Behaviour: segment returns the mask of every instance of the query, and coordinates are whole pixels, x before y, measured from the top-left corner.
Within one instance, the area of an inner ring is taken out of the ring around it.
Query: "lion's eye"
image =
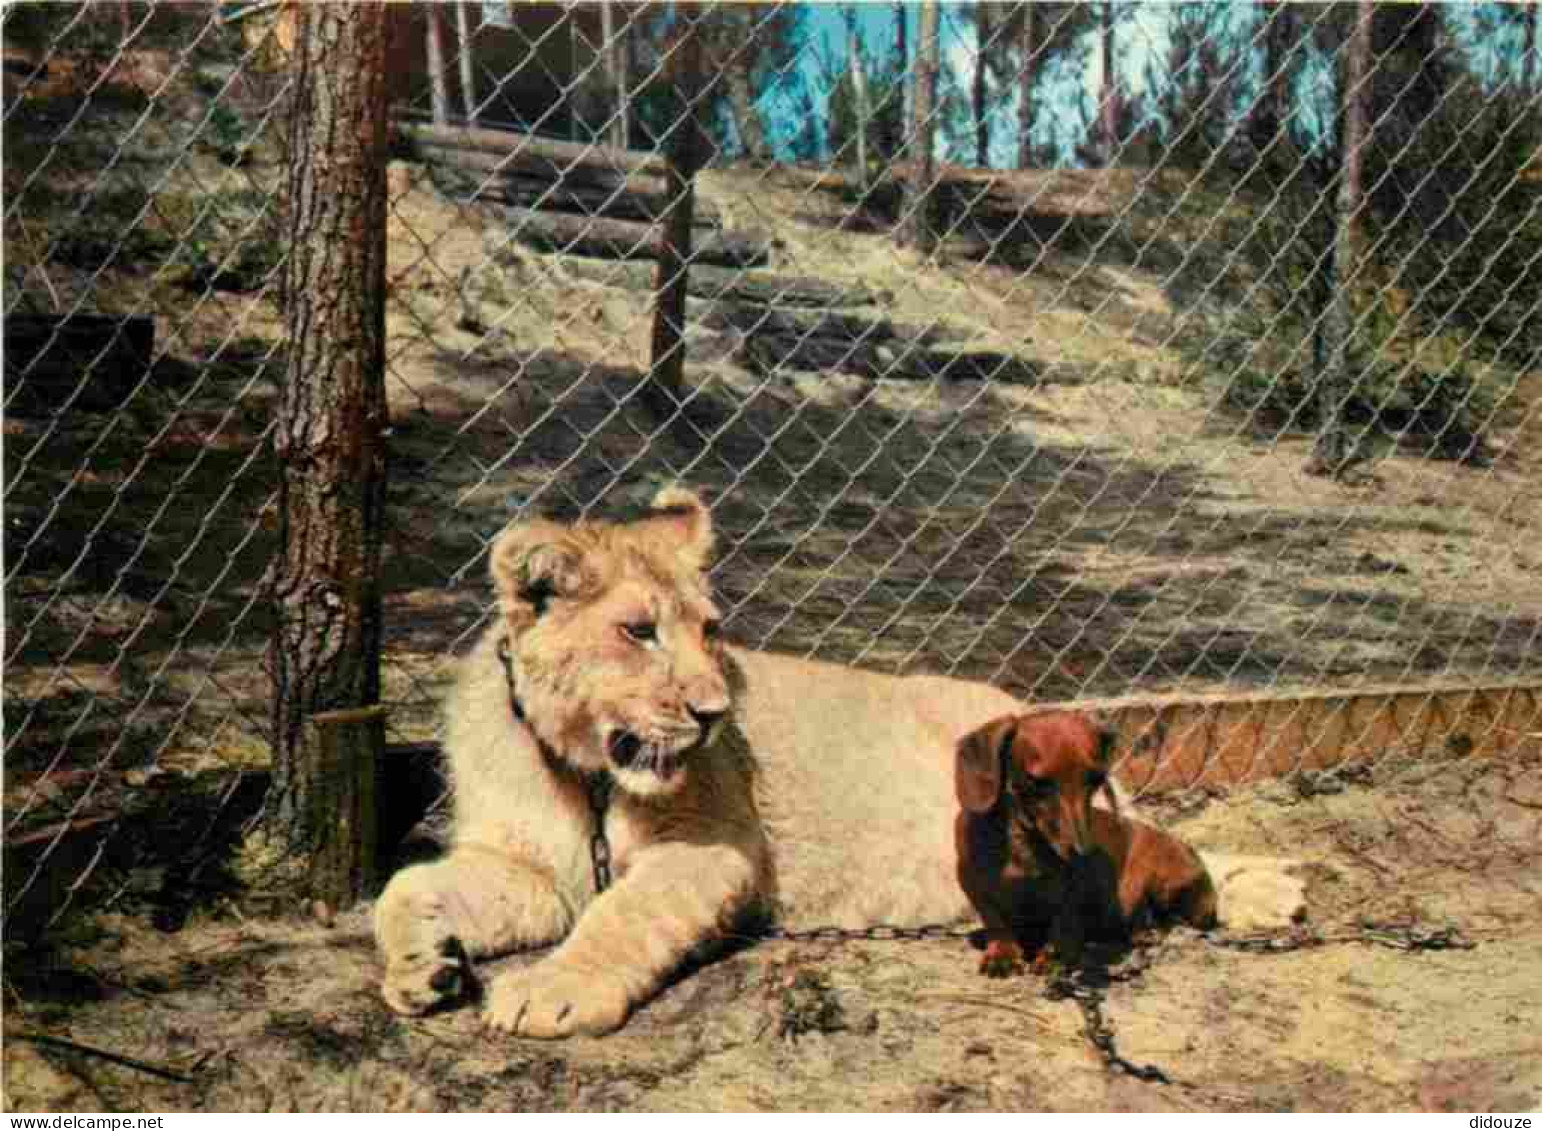
[[[705,622],[703,626],[703,633],[705,638],[709,640],[714,640],[718,638],[721,632],[721,621],[714,619]]]
[[[629,639],[638,643],[654,642],[657,638],[657,628],[653,622],[642,621],[622,625],[622,632]]]

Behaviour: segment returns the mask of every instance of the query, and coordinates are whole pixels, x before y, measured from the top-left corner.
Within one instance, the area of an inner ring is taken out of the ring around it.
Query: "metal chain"
[[[797,942],[818,941],[912,941],[947,938],[966,938],[978,932],[979,927],[967,927],[956,924],[933,923],[911,927],[889,924],[877,924],[861,928],[846,928],[832,925],[798,929],[769,925],[754,934],[756,940]]]
[[[1473,949],[1477,944],[1466,936],[1458,925],[1450,924],[1440,927],[1424,927],[1414,924],[1383,924],[1366,920],[1355,930],[1326,935],[1304,925],[1296,925],[1281,931],[1229,937],[1211,931],[1203,937],[1211,947],[1263,954],[1287,953],[1327,945],[1350,943],[1377,945],[1407,952],[1452,949]]]
[[[1162,1069],[1150,1064],[1136,1064],[1119,1053],[1113,1028],[1104,1015],[1102,1010],[1106,986],[1089,983],[1078,976],[1063,974],[1051,979],[1045,989],[1045,996],[1052,1000],[1073,999],[1083,1015],[1084,1034],[1102,1059],[1108,1072],[1128,1075],[1136,1079],[1153,1083],[1170,1084],[1174,1082]],[[1128,976],[1137,977],[1142,970]]]

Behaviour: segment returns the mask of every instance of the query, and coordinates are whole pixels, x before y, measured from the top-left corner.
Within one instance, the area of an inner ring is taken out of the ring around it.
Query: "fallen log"
[[[419,147],[493,154],[529,168],[538,166],[560,172],[575,168],[593,169],[617,173],[641,173],[664,177],[666,162],[662,155],[646,151],[628,150],[597,144],[562,141],[509,131],[443,126],[400,124],[399,135]]]
[[[522,242],[539,250],[610,259],[657,259],[661,245],[660,226],[627,221],[540,211],[510,206],[504,209],[514,236]],[[709,228],[694,245],[691,256],[692,270],[697,263],[733,267],[759,267],[769,262],[770,244],[767,240]]]
[[[832,308],[877,305],[887,302],[891,295],[858,285],[831,284],[818,279],[765,272],[751,274],[698,264],[690,271],[689,292],[691,297],[711,301],[734,301],[747,304],[774,305],[778,308],[793,307]],[[651,291],[653,284],[652,269],[648,265],[623,262],[600,264],[575,259],[564,263],[564,268],[574,275],[594,282],[635,290]]]
[[[841,372],[874,379],[922,380],[944,379],[950,381],[981,380],[1034,386],[1043,382],[1047,373],[1042,363],[991,351],[946,351],[898,342],[853,341],[848,339],[797,336],[783,333],[754,333],[743,336],[733,354],[733,361],[751,371],[764,375],[780,371]]]
[[[710,302],[695,301],[689,306],[692,322],[704,330],[762,334],[767,333],[875,344],[893,342],[928,345],[947,340],[957,340],[965,335],[943,324],[920,325],[897,322],[881,316],[876,318],[825,310],[809,312],[721,300]]]
[[[471,153],[441,155],[436,152],[426,163],[432,183],[442,192],[451,196],[523,207],[654,223],[667,212],[668,194],[662,179],[638,174],[620,175],[600,183],[584,178],[505,170],[490,155]],[[698,200],[695,224],[700,227],[721,227],[721,212],[712,204]]]

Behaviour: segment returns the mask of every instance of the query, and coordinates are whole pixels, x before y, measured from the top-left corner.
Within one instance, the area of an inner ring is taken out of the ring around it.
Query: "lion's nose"
[[[727,713],[726,708],[719,708],[714,705],[708,706],[687,705],[687,710],[692,718],[698,725],[703,736],[710,734],[713,728]]]

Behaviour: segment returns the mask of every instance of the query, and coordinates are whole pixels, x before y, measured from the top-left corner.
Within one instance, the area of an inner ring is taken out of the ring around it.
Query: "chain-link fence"
[[[616,514],[678,479],[704,491],[721,533],[714,583],[737,642],[893,671],[937,671],[990,681],[1035,700],[1246,690],[1299,691],[1536,680],[1541,622],[1542,76],[1534,8],[1382,5],[1357,41],[1353,6],[944,5],[932,31],[923,6],[479,4],[388,6],[393,156],[388,170],[387,375],[390,415],[382,694],[394,743],[431,742],[449,662],[487,622],[486,548],[511,519]],[[294,92],[292,7],[158,3],[14,5],[5,8],[5,824],[9,923],[49,920],[87,889],[93,906],[146,898],[172,919],[262,803],[270,750],[267,573],[281,523],[269,448],[285,369],[286,113]],[[669,177],[686,149],[696,158],[678,377],[656,355],[655,269],[681,201]]]

